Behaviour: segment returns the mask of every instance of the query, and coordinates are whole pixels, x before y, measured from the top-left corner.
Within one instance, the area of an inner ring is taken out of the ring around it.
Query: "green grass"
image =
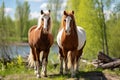
[[[15,59],[10,63],[7,64],[7,67],[2,67],[2,63],[0,63],[0,76],[1,76],[6,80],[39,80],[37,79],[36,79],[36,75],[34,75],[34,70],[26,67],[22,62],[23,60],[21,56],[18,56],[17,59]],[[93,65],[89,64],[86,64],[82,62],[80,62],[79,72],[80,71],[79,73],[78,73],[76,78],[80,80],[92,80],[91,77],[93,78],[94,74],[96,77],[96,73],[98,75],[104,75],[105,73],[110,74],[112,74],[120,76],[120,70],[116,70],[112,71],[113,70],[108,70],[96,69]],[[49,57],[47,69],[48,70],[47,74],[48,72],[48,77],[46,78],[40,78],[40,80],[62,80],[71,79],[70,77],[70,73],[68,73],[67,75],[63,74],[65,75],[60,75],[59,72],[60,65],[59,65],[55,68],[54,68],[52,60],[53,61],[56,63],[59,63],[59,58],[57,54],[50,54]]]

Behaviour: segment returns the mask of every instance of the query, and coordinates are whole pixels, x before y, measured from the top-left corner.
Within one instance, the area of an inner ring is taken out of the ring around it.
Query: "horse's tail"
[[[34,61],[32,51],[30,48],[30,52],[28,56],[28,66],[33,67],[34,67]]]
[[[70,69],[72,64],[71,61],[71,51],[69,51],[67,55],[68,62],[67,67],[68,65],[68,69]]]

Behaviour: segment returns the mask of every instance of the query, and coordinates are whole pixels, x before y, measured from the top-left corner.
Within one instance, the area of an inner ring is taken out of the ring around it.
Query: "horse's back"
[[[34,33],[35,35],[34,31],[37,27],[37,25],[36,25],[34,26],[33,26],[29,29],[28,34],[28,41],[31,46],[33,42]]]
[[[36,29],[37,27],[37,25],[33,26],[29,29],[28,34],[32,31]]]
[[[86,35],[85,31],[82,27],[78,26],[77,25],[77,29],[78,39],[78,48],[76,49],[80,50],[84,45],[86,40]]]

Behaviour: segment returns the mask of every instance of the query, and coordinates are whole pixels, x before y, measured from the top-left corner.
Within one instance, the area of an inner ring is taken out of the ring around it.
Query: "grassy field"
[[[7,67],[3,66],[2,62],[1,64],[0,62],[0,80],[5,79],[3,80],[67,80],[65,79],[70,80],[120,80],[120,70],[118,69],[113,71],[111,70],[106,70],[96,69],[93,65],[84,63],[81,61],[80,63],[79,72],[76,77],[77,78],[70,78],[70,73],[62,75],[59,74],[59,69],[60,65],[58,64],[59,65],[55,68],[53,64],[54,63],[59,63],[59,59],[57,54],[53,54],[55,55],[49,55],[49,60],[47,68],[48,72],[48,77],[44,78],[43,77],[39,79],[37,79],[35,75],[34,74],[34,70],[30,68],[29,68],[23,64],[23,60],[21,56],[19,56],[10,63],[7,63]]]

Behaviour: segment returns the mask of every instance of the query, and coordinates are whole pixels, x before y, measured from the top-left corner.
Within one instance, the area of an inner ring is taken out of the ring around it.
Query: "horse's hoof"
[[[42,72],[41,75],[43,77],[47,77],[47,74],[46,74]]]
[[[42,75],[42,77],[49,77],[46,75]]]
[[[35,76],[37,73],[37,71],[34,71]]]
[[[41,75],[37,74],[37,78],[40,78],[40,76]]]

